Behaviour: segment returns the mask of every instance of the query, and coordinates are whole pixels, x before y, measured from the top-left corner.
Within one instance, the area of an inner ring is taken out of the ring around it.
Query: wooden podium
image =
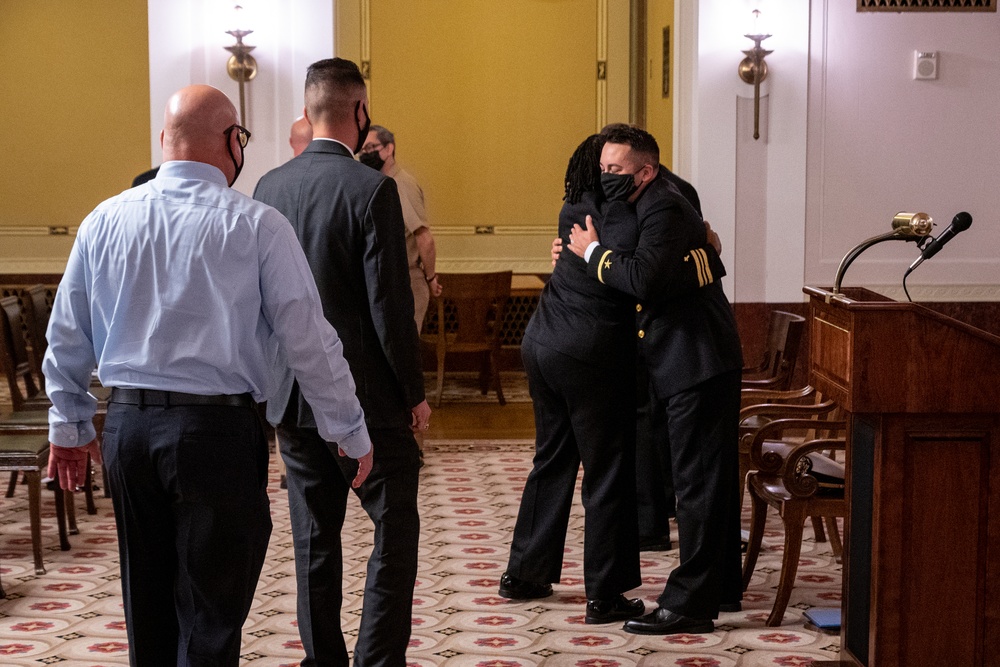
[[[916,304],[896,302],[863,288],[846,288],[840,295],[823,288],[805,287],[810,299],[811,383],[848,412],[847,481],[848,500],[842,612],[842,664],[870,667],[907,667],[939,665],[966,667],[1000,665],[1000,338]]]

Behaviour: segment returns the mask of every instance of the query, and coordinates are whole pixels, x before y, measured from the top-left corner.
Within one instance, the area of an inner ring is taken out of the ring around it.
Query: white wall
[[[252,54],[258,62],[258,76],[245,87],[247,118],[242,122],[254,135],[246,150],[246,165],[235,187],[245,193],[251,193],[261,175],[292,157],[288,141],[290,124],[302,113],[305,70],[310,63],[333,56],[333,14],[331,0],[287,0],[281,4],[262,0],[242,0],[247,26],[255,31],[243,41],[256,47]],[[236,41],[224,31],[233,27],[232,3],[221,0],[148,0],[152,161],[155,166],[162,160],[159,138],[166,101],[173,92],[186,85],[204,83],[220,88],[239,107],[238,83],[229,78],[225,68],[230,54],[223,49]]]
[[[1000,200],[995,170],[1000,144],[997,116],[1000,103],[1000,17],[995,13],[858,13],[855,3],[842,0],[765,0],[692,0],[677,4],[682,51],[675,164],[699,189],[706,217],[724,238],[728,294],[737,301],[799,301],[803,284],[832,285],[842,256],[860,241],[890,230],[892,215],[901,210],[927,211],[943,230],[958,210],[972,213],[974,226],[911,276],[907,284],[915,300],[1000,300],[1000,229],[995,222]],[[740,16],[761,5],[771,22],[764,46],[772,50],[762,106],[767,118],[759,144],[744,136],[750,105],[751,87],[737,80],[736,69],[741,50],[750,47]],[[851,266],[844,285],[865,285],[894,298],[902,298],[901,275],[920,252],[914,245],[895,242],[872,247]],[[938,51],[940,77],[935,81],[913,81],[913,50]]]
[[[689,0],[678,3],[680,92],[676,114],[678,139],[675,160],[678,173],[690,178],[699,191],[704,215],[723,238],[723,257],[730,272],[723,283],[730,298],[737,301],[800,301],[804,260],[805,184],[809,7],[800,0],[771,0],[765,3],[746,0]],[[752,86],[741,81],[736,72],[744,51],[754,45],[744,34],[749,32],[751,9],[761,7],[768,22],[766,30],[774,35],[761,45],[775,52],[767,58],[770,75],[762,85],[762,135],[758,142],[744,131],[737,135],[738,123],[752,129]],[[743,182],[759,184],[750,201],[737,200],[737,164],[755,171],[742,176]]]
[[[811,43],[806,282],[831,285],[841,258],[850,248],[865,239],[890,230],[891,217],[900,210],[928,212],[936,221],[935,235],[944,229],[959,210],[973,215],[973,226],[911,275],[907,283],[914,300],[968,300],[1000,298],[1000,228],[997,223],[1000,200],[996,169],[1000,146],[1000,15],[993,13],[857,13],[853,4],[834,0],[813,0]],[[869,249],[850,268],[843,284],[868,286],[900,299],[902,273],[920,252],[912,243],[890,242]],[[939,79],[931,81],[912,79],[914,50],[939,52]]]

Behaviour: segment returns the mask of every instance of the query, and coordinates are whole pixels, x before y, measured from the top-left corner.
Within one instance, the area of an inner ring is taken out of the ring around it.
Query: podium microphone
[[[959,233],[968,229],[972,223],[972,216],[967,212],[962,211],[955,215],[951,223],[943,232],[924,247],[920,257],[917,258],[908,268],[907,273],[911,272],[924,261],[936,255],[943,247],[947,243]]]

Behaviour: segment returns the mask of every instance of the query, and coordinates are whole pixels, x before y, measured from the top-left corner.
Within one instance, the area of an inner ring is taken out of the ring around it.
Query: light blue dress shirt
[[[279,382],[289,382],[292,371],[314,412],[321,436],[357,459],[372,447],[352,377],[336,332],[325,318],[313,277],[290,223],[278,211],[229,188],[221,170],[201,162],[175,161],[162,164],[155,179],[101,203],[82,223],[57,292],[47,334],[49,345],[43,362],[47,393],[53,404],[49,415],[51,443],[69,448],[93,441],[96,400],[87,390],[94,365],[103,386],[153,389],[206,395],[250,393],[257,402],[269,399]]]

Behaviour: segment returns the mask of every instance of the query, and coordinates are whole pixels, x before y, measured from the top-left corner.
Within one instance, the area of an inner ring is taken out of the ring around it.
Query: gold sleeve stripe
[[[612,250],[605,250],[602,256],[598,265],[598,279],[603,285],[604,281],[602,275],[603,266],[606,259],[612,252]]]
[[[713,278],[707,256],[705,250],[700,248],[692,251],[691,255],[694,259],[698,274],[699,282],[699,286],[703,287],[713,282]]]

